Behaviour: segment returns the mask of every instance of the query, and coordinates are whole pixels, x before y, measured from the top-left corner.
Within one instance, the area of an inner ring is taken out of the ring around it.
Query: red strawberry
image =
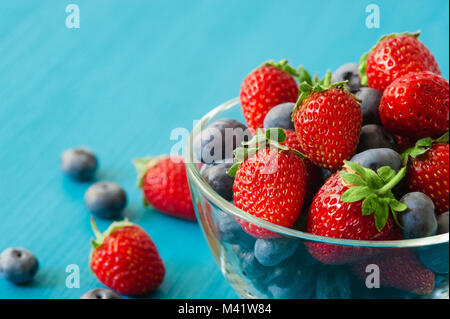
[[[99,281],[108,287],[122,294],[132,296],[144,296],[157,289],[162,282],[165,274],[165,269],[156,247],[149,235],[140,227],[127,221],[115,222],[111,225],[105,233],[101,234],[97,228],[92,218],[92,224],[94,232],[97,238],[92,241],[93,248],[91,253],[90,266]]]
[[[433,272],[425,267],[411,250],[400,249],[396,249],[382,255],[374,256],[363,262],[351,266],[352,270],[356,276],[362,280],[366,280],[368,274],[365,270],[368,265],[373,264],[378,266],[380,271],[379,275],[380,281],[380,285],[386,287],[391,287],[403,290],[417,294],[424,295],[432,292],[435,284],[435,276]]]
[[[149,204],[157,210],[170,215],[189,220],[194,220],[196,219],[189,188],[185,166],[181,156],[160,156],[162,157],[137,159],[133,162],[138,172],[138,186],[143,189],[144,199],[144,203]]]
[[[311,204],[307,220],[306,231],[315,235],[341,239],[364,240],[392,240],[398,235],[393,220],[389,213],[390,210],[395,218],[397,211],[404,211],[407,206],[395,200],[391,190],[405,175],[405,167],[396,174],[394,170],[389,167],[380,168],[376,173],[368,168],[364,168],[358,163],[347,162],[342,171],[331,176],[320,189]],[[312,256],[325,264],[343,264],[357,260],[377,252],[377,249],[326,244],[311,241],[307,246]]]
[[[279,104],[286,102],[296,102],[298,95],[298,87],[293,75],[296,76],[296,71],[291,67],[287,65],[287,60],[283,60],[278,63],[268,62],[262,66],[253,71],[244,78],[240,91],[240,99],[244,117],[250,129],[263,128],[263,120],[270,109]]]
[[[305,194],[307,177],[305,168],[302,158],[288,147],[270,142],[274,147],[261,148],[266,138],[263,133],[256,135],[249,143],[247,149],[239,148],[234,159],[238,162],[232,168],[229,173],[236,176],[233,188],[233,194],[234,202],[237,207],[254,216],[269,222],[286,227],[292,227],[298,218],[301,211]],[[254,236],[260,238],[277,237],[274,233],[242,220],[238,220],[245,231]],[[284,142],[285,137],[282,130],[278,128],[279,134],[278,142]],[[265,131],[268,137],[274,129]],[[255,140],[259,149],[255,148]]]
[[[448,143],[448,133],[434,142],[431,138],[422,139],[417,142],[416,146],[407,150],[402,156],[410,156],[407,167],[407,187],[410,192],[422,192],[432,199],[436,209],[436,213],[439,214],[449,211],[449,145],[443,143]]]
[[[441,74],[437,62],[431,53],[418,39],[420,32],[413,34],[406,33],[402,34],[395,34],[384,36],[380,39],[376,46],[368,53],[364,54],[361,59],[360,70],[361,74],[362,84],[382,91],[393,81],[401,76],[416,72],[425,71],[430,71],[437,74]]]
[[[331,75],[332,74],[328,73],[322,83],[313,83],[303,82],[300,86],[301,94],[293,113],[294,124],[298,139],[305,155],[313,162],[317,165],[332,171],[335,171],[342,167],[344,160],[349,159],[353,156],[358,143],[362,122],[362,115],[361,108],[352,96],[345,90],[342,83],[330,85]]]
[[[419,72],[409,74],[398,78],[389,85],[385,90],[381,99],[379,112],[381,121],[384,127],[392,133],[413,138],[421,138],[430,136],[435,137],[439,136],[449,130],[449,82],[439,75],[434,74],[430,72]]]

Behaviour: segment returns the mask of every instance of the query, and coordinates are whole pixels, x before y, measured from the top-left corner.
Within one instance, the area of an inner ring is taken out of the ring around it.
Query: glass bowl
[[[239,98],[235,98],[210,111],[197,123],[189,137],[185,152],[185,160],[191,193],[197,218],[214,257],[223,275],[241,298],[323,299],[402,298],[448,298],[449,233],[425,238],[393,241],[362,241],[331,238],[318,236],[294,229],[279,226],[255,217],[239,209],[218,195],[201,176],[198,163],[194,158],[193,141],[203,128],[219,118],[232,118],[243,121]],[[243,231],[236,218],[277,233],[278,238],[267,240],[257,240]],[[345,257],[345,264],[324,264],[311,256],[310,251],[317,251],[324,254],[331,250]],[[276,245],[281,248],[267,259],[264,255],[255,255],[255,245]]]

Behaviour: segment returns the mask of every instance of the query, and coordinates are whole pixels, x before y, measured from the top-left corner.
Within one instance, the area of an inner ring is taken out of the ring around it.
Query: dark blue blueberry
[[[114,219],[119,218],[127,203],[127,197],[125,191],[118,185],[116,183],[103,181],[93,184],[86,192],[84,199],[87,209],[93,214],[101,218],[110,219]]]
[[[356,153],[360,153],[366,150],[372,149],[383,148],[388,148],[397,151],[397,145],[395,140],[392,134],[387,131],[383,126],[374,124],[370,124],[362,127],[359,141]]]
[[[420,259],[425,266],[433,271],[433,272],[441,274],[449,274],[449,243],[438,244],[438,245],[422,247],[418,249],[418,255]]]
[[[96,157],[91,150],[87,148],[81,147],[79,148],[71,149],[67,150],[62,154],[61,159],[61,167],[64,173],[65,173],[72,178],[81,181],[87,181],[91,180],[94,176],[98,166],[98,162]]]
[[[27,284],[32,280],[36,273],[39,267],[38,261],[34,255],[26,249],[22,248],[9,248],[0,253],[0,274],[9,281],[15,284],[20,285]]]
[[[233,200],[233,188],[234,178],[226,173],[233,165],[233,163],[222,163],[220,164],[206,167],[202,172],[202,175],[206,181],[220,196],[229,201]]]
[[[385,166],[389,166],[397,172],[401,169],[403,165],[402,158],[399,153],[391,149],[387,148],[379,148],[375,149],[370,149],[357,154],[352,157],[350,161],[359,163],[362,166],[377,171],[381,167]]]
[[[267,282],[267,289],[271,296],[276,299],[307,299],[313,297],[315,293],[315,270],[311,267],[306,267],[290,262],[289,259],[273,269],[271,275],[272,279]]]
[[[318,274],[316,282],[316,295],[317,299],[351,299],[351,277],[346,269],[341,267],[324,267],[322,271]]]
[[[120,295],[114,291],[107,289],[102,288],[98,288],[89,291],[82,295],[80,299],[122,299]]]
[[[363,120],[362,124],[364,125],[371,124],[375,124],[382,125],[379,116],[379,107],[382,96],[382,92],[378,90],[367,87],[361,87],[354,95],[361,100],[360,104],[362,112]]]
[[[309,252],[304,243],[299,243],[299,244],[295,252],[286,262],[290,262],[291,264],[300,266],[305,267],[316,266],[320,263],[316,259],[311,256]]]
[[[245,248],[240,245],[233,245],[232,248],[233,251],[236,255],[239,261],[239,267],[242,273],[245,277],[249,279],[262,278],[267,274],[269,268],[262,265],[256,258],[253,249],[249,248]]]
[[[233,217],[226,213],[221,211],[217,211],[217,223],[221,234],[221,238],[223,242],[235,245],[239,245],[247,249],[252,249],[256,240],[255,238],[244,231],[241,226]]]
[[[288,130],[294,131],[294,125],[292,119],[292,113],[295,103],[286,102],[288,103],[283,103],[276,106],[271,109],[267,114],[264,120],[264,128],[268,129],[271,128],[282,128]]]
[[[270,239],[257,239],[255,243],[254,251],[256,259],[264,266],[275,266],[294,254],[298,246],[299,241],[289,238],[272,238]]]
[[[251,134],[246,125],[236,120],[226,118],[228,119],[221,119],[214,122],[202,130],[201,134],[198,134],[194,140],[193,146],[194,150],[194,155],[196,159],[208,164],[219,162],[225,159],[228,161],[232,162],[233,154],[234,149],[241,146],[241,142],[251,139]]]
[[[355,63],[348,63],[341,66],[335,71],[333,72],[332,76],[331,83],[335,83],[344,81],[348,81],[347,85],[351,93],[357,92],[361,87],[361,81],[359,73],[359,65]]]
[[[437,234],[444,234],[449,232],[449,212],[445,212],[445,213],[440,214],[437,218],[438,225]]]
[[[408,206],[408,209],[398,214],[398,220],[401,226],[401,231],[404,239],[409,239],[426,237],[435,235],[437,231],[437,221],[435,211],[435,207],[432,200],[426,195],[420,192],[412,192],[403,196],[400,201]]]

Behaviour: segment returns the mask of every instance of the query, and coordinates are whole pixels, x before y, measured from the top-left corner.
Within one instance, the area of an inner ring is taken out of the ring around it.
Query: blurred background
[[[358,62],[361,55],[372,47],[382,34],[422,30],[421,40],[436,57],[444,77],[448,79],[449,65],[449,2],[445,0],[425,1],[380,1],[226,0],[71,0],[1,0],[0,5],[0,251],[10,246],[24,246],[37,255],[41,267],[32,285],[16,288],[0,278],[0,298],[78,298],[87,290],[102,286],[88,268],[91,232],[89,221],[90,216],[83,204],[84,193],[90,184],[73,182],[62,175],[59,166],[60,153],[71,146],[87,145],[95,151],[101,162],[97,180],[114,180],[126,189],[129,200],[126,216],[149,232],[159,249],[167,270],[165,282],[151,298],[237,298],[220,273],[197,225],[142,208],[140,192],[136,188],[132,158],[169,152],[176,141],[170,140],[172,129],[181,127],[190,131],[194,122],[215,106],[238,95],[241,82],[245,75],[266,60],[287,58],[295,66],[302,64],[312,72],[324,73],[348,62]],[[80,265],[81,288],[66,288],[66,267],[70,264]],[[71,3],[78,5],[80,12],[80,28],[66,28],[66,6]],[[380,28],[367,28],[366,6],[376,4],[380,10]],[[98,220],[100,230],[106,229],[110,222]]]

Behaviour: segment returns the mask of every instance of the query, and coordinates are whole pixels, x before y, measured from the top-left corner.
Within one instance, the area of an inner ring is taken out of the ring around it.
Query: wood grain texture
[[[13,246],[25,246],[38,256],[42,266],[32,286],[17,288],[0,279],[0,298],[78,298],[87,290],[101,286],[88,268],[90,231],[89,216],[83,204],[83,195],[89,184],[72,182],[63,176],[59,169],[59,156],[65,148],[86,144],[96,151],[100,160],[100,170],[96,179],[116,181],[126,189],[129,199],[126,215],[146,229],[157,245],[167,268],[167,278],[153,298],[237,298],[220,273],[197,225],[172,218],[142,208],[140,192],[135,188],[135,173],[130,160],[135,157],[168,153],[175,142],[170,140],[170,132],[177,127],[192,128],[192,121],[199,118],[214,106],[238,94],[241,79],[264,60],[288,58],[296,65],[303,64],[313,72],[323,73],[346,62],[355,61],[383,34],[399,31],[422,29],[421,38],[436,56],[444,75],[448,79],[448,1],[377,1],[381,8],[381,29],[367,29],[364,24],[366,6],[360,1],[347,1],[344,8],[341,1],[280,1],[140,0],[128,1],[74,0],[81,10],[81,29],[69,29],[65,27],[67,1],[1,0],[0,5],[0,250]],[[81,271],[81,289],[68,289],[65,285],[67,264],[78,264]],[[104,230],[109,222],[99,221],[99,227]],[[407,3],[408,11],[402,9]]]

